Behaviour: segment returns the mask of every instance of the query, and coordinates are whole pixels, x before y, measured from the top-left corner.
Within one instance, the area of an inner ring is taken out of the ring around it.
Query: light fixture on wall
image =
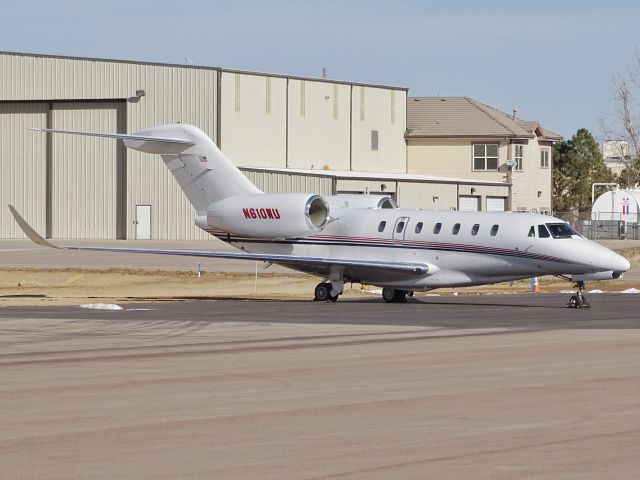
[[[145,90],[141,89],[137,90],[136,91],[136,97],[140,98],[146,95],[146,94]]]
[[[476,190],[473,186],[470,191],[472,193],[470,194],[475,194]]]
[[[380,188],[382,192],[386,191],[387,186],[385,185],[387,184],[382,184],[381,183]]]
[[[438,196],[433,196],[432,198],[433,202],[435,202],[440,199],[439,198]]]
[[[537,191],[537,196],[539,199],[542,195],[542,192],[541,191]]]

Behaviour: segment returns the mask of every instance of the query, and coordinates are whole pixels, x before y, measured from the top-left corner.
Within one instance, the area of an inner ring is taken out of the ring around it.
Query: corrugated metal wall
[[[352,170],[357,171],[406,173],[406,147],[404,136],[406,125],[406,92],[397,90],[363,86],[354,86],[352,98],[353,119],[352,128]],[[377,150],[372,150],[372,131],[377,131]]]
[[[288,167],[307,169],[322,169],[326,166],[332,170],[350,170],[350,112],[349,108],[350,86],[323,82],[316,82],[307,80],[289,79],[288,106]]]
[[[0,101],[13,100],[73,101],[103,99],[111,99],[126,102],[126,131],[132,132],[154,125],[178,122],[195,124],[212,138],[216,136],[216,71],[211,69],[93,60],[0,54],[0,70],[2,77],[0,84]],[[194,211],[176,182],[158,156],[127,150],[127,178],[126,234],[128,238],[135,238],[135,205],[140,204],[152,204],[152,239],[203,239],[209,236],[194,225]],[[95,235],[107,228],[103,225],[83,226],[86,219],[65,214],[57,216],[52,225],[54,235],[84,235],[85,229],[93,231]],[[66,152],[79,151],[88,145],[79,137],[68,137]],[[81,117],[91,121],[91,113],[87,115],[76,109],[67,120],[83,131],[90,128],[75,121]],[[114,179],[100,176],[101,172],[95,171],[96,180],[103,181],[102,190],[109,190]],[[44,142],[43,137],[32,136],[32,142]],[[144,90],[144,96],[136,97],[136,90]],[[113,236],[113,226],[108,236]],[[103,142],[104,148],[112,148]],[[25,148],[36,148],[33,144]]]
[[[23,238],[24,236],[7,209],[7,204],[13,204],[38,231],[44,232],[46,227],[45,209],[46,203],[46,142],[45,135],[39,135],[26,129],[33,127],[45,128],[47,106],[43,104],[30,104],[0,103],[0,238]]]
[[[320,195],[332,195],[332,179],[327,177],[299,175],[300,174],[293,174],[269,172],[259,172],[247,170],[243,170],[243,173],[261,190],[266,193],[294,192],[313,193]]]
[[[115,239],[117,222],[117,142],[109,139],[63,135],[52,135],[52,238],[96,238]],[[118,112],[121,107],[118,103],[95,103],[67,102],[54,104],[51,114],[53,128],[67,130],[79,130],[103,132],[118,132]]]
[[[155,125],[178,122],[196,125],[214,140],[216,131],[216,70],[132,64],[126,76],[132,96],[138,88],[145,90],[145,96],[137,100],[131,99],[127,103],[127,132],[133,132]],[[127,150],[127,238],[135,238],[136,205],[151,205],[151,239],[194,240],[212,238],[194,225],[195,211],[159,156]]]
[[[222,151],[235,165],[242,166],[284,168],[286,164],[286,98],[287,80],[282,78],[222,72],[221,111],[221,141]]]
[[[458,200],[457,184],[451,184],[423,183],[398,182],[397,202],[401,208],[416,208],[428,210],[449,210],[452,208],[457,208]]]
[[[354,192],[370,193],[377,192],[383,192],[387,194],[391,194],[396,192],[396,182],[391,180],[360,180],[338,179],[337,182],[337,190],[339,193]]]

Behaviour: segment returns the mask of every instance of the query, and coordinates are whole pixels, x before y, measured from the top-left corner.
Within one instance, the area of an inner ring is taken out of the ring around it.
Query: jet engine
[[[280,194],[255,194],[230,197],[214,203],[208,208],[206,218],[198,217],[197,224],[203,228],[218,229],[237,235],[265,238],[287,238],[304,236],[321,231],[327,224],[330,218],[329,204],[325,198],[320,196],[301,193],[282,193]]]

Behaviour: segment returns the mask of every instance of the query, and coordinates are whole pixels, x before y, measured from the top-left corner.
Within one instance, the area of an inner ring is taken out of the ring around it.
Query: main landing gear
[[[578,281],[575,286],[577,290],[575,294],[571,296],[568,304],[567,305],[568,308],[591,308],[584,293],[585,287],[584,281]]]
[[[336,302],[339,296],[342,292],[342,285],[339,285],[339,290],[330,282],[319,283],[315,288],[314,295],[314,301],[329,301]]]
[[[413,292],[410,292],[405,290],[401,290],[385,287],[382,291],[382,296],[385,302],[394,303],[403,303],[407,301],[407,296],[413,296]]]

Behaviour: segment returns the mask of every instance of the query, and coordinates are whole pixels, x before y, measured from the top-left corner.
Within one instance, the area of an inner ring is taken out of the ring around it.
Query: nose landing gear
[[[577,290],[575,294],[571,296],[567,305],[568,308],[591,308],[584,293],[585,287],[584,281],[577,281],[576,284],[576,288]]]

